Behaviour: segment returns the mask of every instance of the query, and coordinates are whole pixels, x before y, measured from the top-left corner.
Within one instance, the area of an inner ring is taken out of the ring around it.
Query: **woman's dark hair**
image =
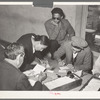
[[[49,46],[49,43],[50,41],[47,36],[43,35],[36,35],[34,39],[36,41],[40,41],[41,43],[42,44],[48,46]]]
[[[62,9],[60,8],[55,8],[51,11],[52,15],[55,13],[57,13],[61,15],[61,17],[62,15],[64,19],[65,17],[65,15]]]

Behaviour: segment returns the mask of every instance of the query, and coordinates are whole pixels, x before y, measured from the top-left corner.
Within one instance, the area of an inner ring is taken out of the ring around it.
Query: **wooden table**
[[[82,84],[79,86],[70,90],[69,91],[81,91],[92,77],[92,75],[90,74],[85,75],[82,77]],[[68,91],[66,88],[66,86],[64,86],[62,88],[61,87],[59,91]],[[49,89],[46,86],[43,85],[43,89],[44,91],[49,91]],[[62,88],[64,88],[62,89]]]
[[[88,82],[92,77],[92,75],[87,73],[86,72],[82,78],[81,76],[82,80],[82,84],[79,86],[75,88],[70,90],[71,91],[81,91],[82,89],[82,87],[83,89],[86,84],[87,82],[88,84]],[[49,60],[50,66],[53,66],[56,73],[56,70],[57,72],[59,68],[57,67],[59,66],[56,61],[52,60]],[[47,91],[48,90],[46,86],[43,86],[43,90]],[[62,91],[66,91],[66,88],[63,87],[64,90]],[[62,90],[62,89],[61,88],[61,90]]]
[[[91,74],[87,74],[87,73],[82,77],[80,78],[82,78],[82,82],[80,86],[77,87],[70,90],[71,91],[81,91],[83,89],[81,88],[85,88],[84,87],[92,77],[92,75]],[[58,63],[54,60],[49,59],[49,62],[50,66],[53,66],[55,73],[58,71],[59,67]],[[60,91],[64,90],[62,91],[68,91],[66,88],[66,86],[62,86],[64,87],[60,88],[59,92]],[[43,87],[43,91],[49,91],[49,90],[44,84]],[[47,82],[53,79],[47,78],[46,80]],[[52,75],[52,74],[51,73],[51,75]],[[62,88],[63,88],[63,89],[62,90]]]

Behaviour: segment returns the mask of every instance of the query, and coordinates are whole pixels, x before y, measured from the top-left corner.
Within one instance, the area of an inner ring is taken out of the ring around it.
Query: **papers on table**
[[[62,67],[59,67],[61,71],[62,70],[66,70],[70,69],[66,66]]]
[[[79,76],[80,78],[82,74],[82,70],[78,70],[80,71],[76,71],[75,74]]]
[[[37,74],[41,74],[39,73],[42,72],[46,69],[44,66],[37,64],[32,70],[28,70],[24,72],[23,73],[27,76],[32,76]]]
[[[57,72],[62,73],[66,73],[66,70],[60,70]]]
[[[44,66],[37,64],[33,69],[33,70],[35,73],[36,74],[40,74],[40,72],[43,72],[46,68]]]
[[[25,75],[29,77],[34,76],[34,80],[32,77],[32,79],[30,78],[28,79],[31,85],[34,86],[35,83],[37,79],[37,76],[41,73],[39,72],[43,72],[45,69],[45,67],[38,64],[33,68],[33,69],[25,71],[26,72],[23,72]]]
[[[28,79],[32,87],[33,86],[34,86],[36,81],[32,79]]]
[[[55,72],[54,74],[54,71],[48,70],[47,70],[46,72],[48,77],[52,78],[52,80],[58,78]]]
[[[34,73],[33,69],[29,70],[22,72],[27,76],[33,76],[34,74]]]
[[[51,90],[55,88],[59,87],[72,82],[76,80],[75,79],[71,79],[71,78],[64,76],[66,77],[62,77],[49,82],[43,84],[45,85]]]
[[[98,79],[92,78],[94,79],[91,79],[87,86],[81,91],[98,91],[98,90],[100,87],[100,80]]]

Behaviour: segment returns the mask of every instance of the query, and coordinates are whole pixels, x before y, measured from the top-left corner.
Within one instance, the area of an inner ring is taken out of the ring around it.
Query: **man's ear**
[[[21,55],[20,54],[16,57],[16,61],[17,65],[19,64],[19,60]]]

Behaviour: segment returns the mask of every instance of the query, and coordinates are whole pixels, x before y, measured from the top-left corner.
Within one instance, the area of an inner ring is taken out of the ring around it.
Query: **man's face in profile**
[[[52,16],[53,21],[57,24],[61,21],[62,18],[60,14],[58,13],[54,13]]]

